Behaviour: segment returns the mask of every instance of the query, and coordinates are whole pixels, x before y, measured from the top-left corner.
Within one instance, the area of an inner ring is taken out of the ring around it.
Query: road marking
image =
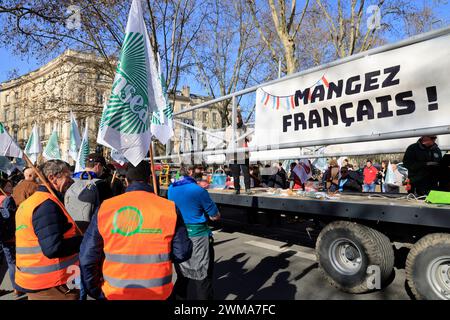
[[[294,256],[313,261],[316,261],[316,257],[315,254],[313,254],[305,252],[298,251],[288,248],[282,248],[278,246],[258,241],[250,240],[252,241],[245,242],[245,245],[246,244],[277,252],[283,252],[294,251],[296,252]]]

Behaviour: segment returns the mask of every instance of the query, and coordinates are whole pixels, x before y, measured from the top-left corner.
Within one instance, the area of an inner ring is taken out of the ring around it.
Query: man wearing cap
[[[429,191],[438,189],[438,184],[440,172],[440,163],[442,159],[442,152],[435,142],[437,138],[436,136],[422,136],[417,142],[409,146],[405,152],[403,162],[408,171],[408,176],[411,182],[411,191],[419,196],[428,195]]]
[[[126,182],[128,186],[125,193],[104,201],[93,217],[82,242],[80,252],[80,262],[82,282],[90,296],[97,299],[120,300],[165,300],[172,294],[172,262],[179,263],[189,259],[192,253],[192,243],[188,236],[183,220],[173,202],[155,195],[150,185],[151,173],[149,163],[143,161],[137,166],[129,165],[126,176]]]
[[[60,160],[51,160],[44,163],[41,170],[58,199],[54,197],[45,186],[41,185],[34,194],[22,202],[16,214],[16,265],[15,280],[17,285],[24,289],[28,296],[28,300],[78,300],[80,291],[69,284],[79,263],[78,254],[82,238],[77,231],[75,223],[62,204],[63,195],[73,181],[69,169],[68,164]]]
[[[73,176],[74,182],[71,187],[67,190],[64,201],[66,208],[81,230],[84,232],[87,228],[94,213],[103,201],[112,197],[112,191],[110,186],[106,180],[100,179],[106,166],[106,162],[103,156],[96,153],[88,155],[86,159],[86,169],[80,172],[76,172]]]

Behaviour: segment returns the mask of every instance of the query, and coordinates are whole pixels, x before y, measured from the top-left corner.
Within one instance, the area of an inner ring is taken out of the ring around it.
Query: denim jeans
[[[370,184],[363,184],[363,192],[375,192],[376,184],[374,183]]]
[[[8,244],[10,243],[1,243],[0,245],[2,249],[5,258],[8,265],[8,270],[12,285],[14,289],[21,291],[23,291],[23,289],[17,286],[15,282],[15,245],[14,243]]]

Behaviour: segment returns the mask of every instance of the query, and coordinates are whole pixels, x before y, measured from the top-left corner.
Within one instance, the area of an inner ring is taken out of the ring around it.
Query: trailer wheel
[[[383,234],[375,230],[360,224],[344,221],[338,221],[329,224],[323,229],[319,235],[316,245],[316,253],[320,268],[327,279],[332,285],[343,291],[351,293],[361,293],[371,291],[375,289],[380,289],[377,284],[381,286],[385,285],[393,271],[394,263],[394,251],[390,240]]]
[[[408,255],[405,269],[407,282],[412,292],[417,299],[428,300],[450,300],[450,234],[440,233],[430,234],[420,239],[413,247]]]

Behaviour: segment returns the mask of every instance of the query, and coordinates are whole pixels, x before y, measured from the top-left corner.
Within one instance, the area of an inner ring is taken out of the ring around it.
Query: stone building
[[[98,127],[104,103],[108,98],[113,80],[113,72],[104,69],[101,59],[92,54],[84,53],[72,50],[68,50],[42,67],[18,78],[0,84],[0,120],[20,145],[24,147],[31,133],[33,124],[37,123],[40,129],[41,140],[44,147],[53,129],[57,128],[62,158],[67,161],[73,162],[68,156],[70,119],[68,114],[73,110],[79,125],[81,135],[83,126],[88,125],[91,151],[95,150]],[[221,128],[223,121],[217,108],[204,108],[182,115],[177,119],[203,129],[213,130]],[[175,93],[175,100],[173,93],[168,95],[175,112],[206,101],[208,97],[191,94],[189,86],[184,86],[182,90]],[[186,137],[188,132],[179,125],[174,123],[175,134],[170,144],[171,153],[178,153],[180,149],[185,150],[190,147]],[[206,145],[205,138],[195,132],[195,146],[199,148]]]

